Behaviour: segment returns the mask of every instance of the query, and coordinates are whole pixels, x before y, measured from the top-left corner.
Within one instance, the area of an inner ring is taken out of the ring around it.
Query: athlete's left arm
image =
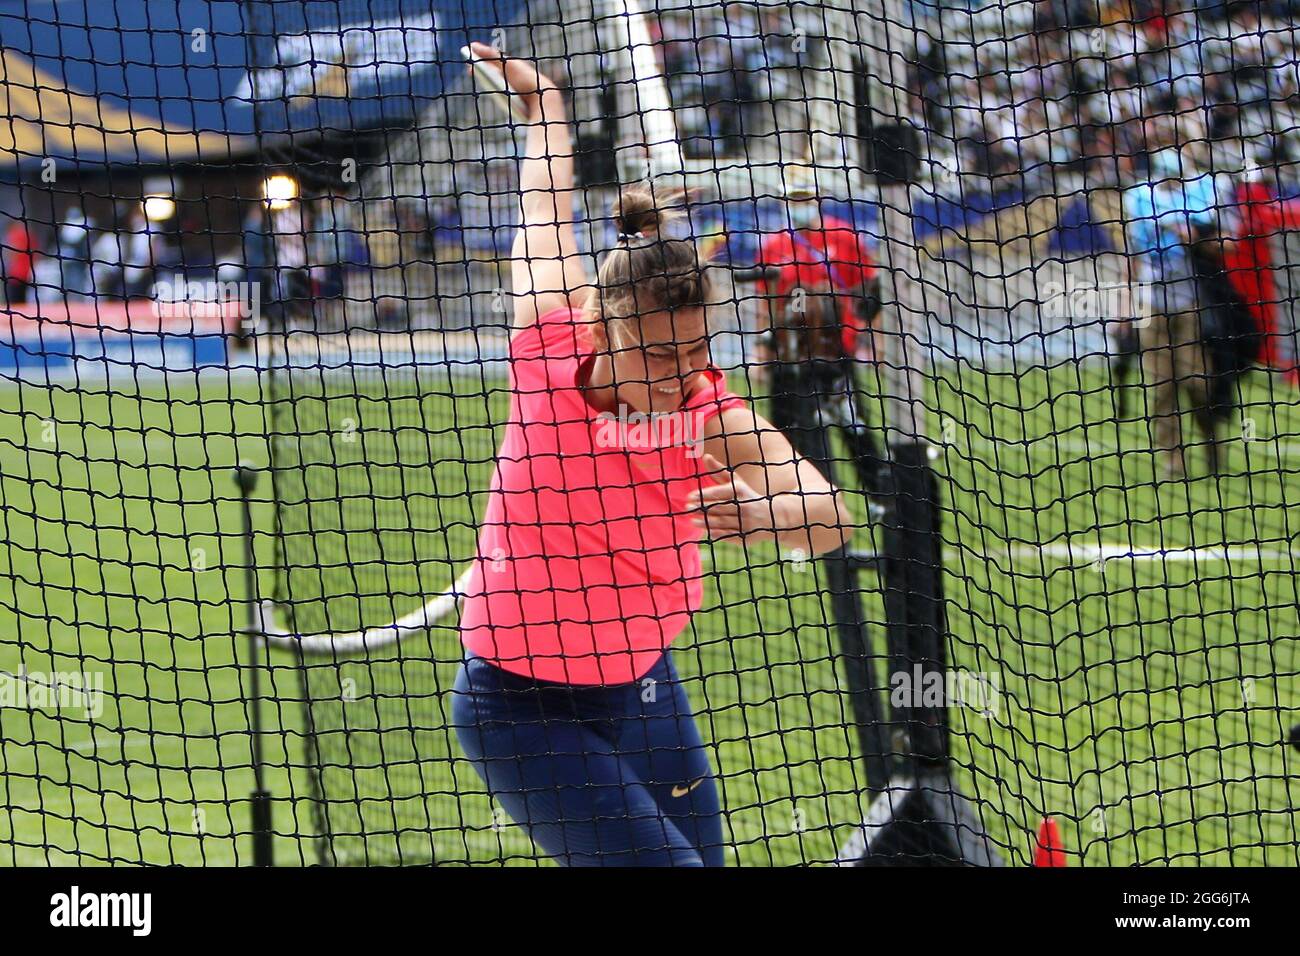
[[[786,436],[747,405],[729,408],[705,423],[703,447],[705,471],[713,473],[716,484],[706,485],[691,494],[688,506],[697,512],[697,524],[714,540],[750,541],[777,540],[782,548],[812,556],[836,549],[849,540],[854,524],[841,491],[830,484],[813,464],[796,453]]]

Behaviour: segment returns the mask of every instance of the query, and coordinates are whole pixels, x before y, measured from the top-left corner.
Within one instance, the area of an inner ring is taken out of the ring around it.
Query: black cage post
[[[891,687],[897,676],[910,691],[902,705],[893,707],[889,724],[889,783],[838,856],[840,865],[1000,865],[974,805],[961,794],[951,771],[948,701],[927,705],[924,689],[934,678],[946,689],[948,631],[944,604],[942,514],[938,477],[932,465],[925,402],[927,353],[926,306],[910,206],[924,127],[913,116],[906,53],[914,36],[903,0],[869,0],[859,14],[859,23],[868,22],[874,34],[841,47],[849,60],[867,65],[868,82],[864,140],[858,143],[859,163],[879,211],[880,327],[885,348],[877,363],[887,458],[880,490],[884,512],[879,531],[881,583],[883,587]]]
[[[240,461],[234,475],[241,499],[245,563],[246,615],[245,631],[248,642],[249,693],[245,700],[250,731],[254,786],[250,799],[254,866],[273,866],[271,796],[265,785],[262,727],[261,645],[264,640],[256,566],[252,498],[258,483],[258,472],[249,462]],[[265,0],[241,0],[240,9],[252,102],[253,135],[258,147],[258,156],[265,157],[267,153],[261,114],[263,101],[259,93],[259,68],[274,65],[277,61],[274,51],[277,33],[271,15],[271,5]],[[256,366],[259,362],[256,334],[263,315],[252,315],[251,324],[241,327],[241,336],[246,337]],[[271,269],[246,278],[257,283],[263,296],[267,293],[265,278],[272,277],[271,284],[277,288],[273,259]],[[263,404],[259,371],[259,404]],[[263,205],[263,219],[269,218]]]
[[[863,763],[867,790],[873,798],[886,790],[890,779],[889,744],[885,711],[875,675],[859,573],[873,566],[871,557],[846,545],[820,556],[841,652],[846,684]],[[796,419],[799,423],[789,434],[800,455],[820,470],[829,482],[835,483],[837,479],[830,426],[821,412],[827,396],[813,393],[778,397],[797,406]]]
[[[243,524],[243,539],[245,563],[246,621],[244,632],[247,638],[248,665],[248,690],[245,700],[249,726],[254,787],[250,796],[253,861],[254,866],[273,866],[271,796],[265,785],[264,774],[260,645],[263,640],[255,556],[251,498],[258,482],[257,470],[246,462],[241,462],[234,475],[240,495]]]

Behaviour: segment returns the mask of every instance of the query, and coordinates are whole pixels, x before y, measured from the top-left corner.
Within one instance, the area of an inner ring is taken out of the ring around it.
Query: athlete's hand
[[[556,88],[555,83],[527,60],[515,57],[506,58],[501,51],[490,45],[476,41],[469,44],[472,52],[490,68],[504,73],[506,81],[513,93],[523,99],[532,122],[540,121],[542,117],[541,96],[543,92]]]
[[[713,540],[717,541],[774,535],[777,529],[772,499],[760,494],[741,478],[711,455],[705,454],[701,462],[706,476],[716,482],[691,492],[687,500],[687,510],[694,512],[694,524]]]

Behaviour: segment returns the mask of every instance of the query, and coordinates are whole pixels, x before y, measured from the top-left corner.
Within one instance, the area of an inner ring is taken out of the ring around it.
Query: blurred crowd
[[[1255,159],[1283,160],[1294,152],[1300,91],[1300,36],[1287,7],[1251,1],[1193,7],[1190,0],[1036,0],[1031,23],[1017,33],[1000,24],[998,38],[974,35],[959,42],[923,31],[914,65],[913,94],[938,164],[964,177],[983,177],[987,189],[1021,188],[1031,193],[1051,191],[1061,174],[1083,174],[1090,185],[1128,185],[1149,175],[1149,156],[1169,147],[1179,149],[1186,172],[1237,171]]]
[[[1174,8],[1193,0],[1028,0],[988,5],[965,13],[913,3],[918,22],[910,82],[914,115],[924,123],[925,158],[939,174],[925,185],[960,196],[968,191],[1078,194],[1081,188],[1167,182],[1172,168],[1189,183],[1208,172],[1238,174],[1254,166],[1291,168],[1300,157],[1300,35],[1289,7],[1275,3],[1203,1],[1201,8]],[[75,205],[39,221],[11,218],[0,223],[5,298],[10,302],[116,300],[146,296],[165,277],[259,280],[280,301],[342,298],[351,273],[401,265],[487,259],[507,252],[518,210],[512,157],[484,163],[483,188],[463,188],[455,195],[402,197],[375,204],[339,194],[298,200],[276,210],[257,200],[243,202],[241,227],[231,221],[224,234],[210,234],[202,227],[149,220],[139,202],[117,207],[100,220]],[[801,99],[798,67],[825,59],[813,37],[793,29],[790,10],[737,3],[661,12],[648,20],[676,112],[680,138],[688,156],[712,149],[743,154],[780,124],[772,104]]]
[[[770,133],[774,124],[770,104],[798,95],[797,67],[812,41],[792,30],[789,12],[779,7],[754,7],[736,3],[660,13],[652,22],[652,36],[674,105],[682,147],[689,158],[708,155],[711,150],[730,155],[743,154],[746,140]]]
[[[151,221],[142,202],[123,204],[102,222],[75,204],[61,211],[53,224],[9,213],[0,227],[0,274],[3,278],[3,301],[11,305],[106,303],[157,298],[160,282],[179,290],[191,283],[259,282],[266,302],[342,298],[346,272],[368,266],[372,248],[384,239],[361,228],[359,204],[335,195],[315,199],[295,200],[274,211],[261,201],[248,202],[240,228],[223,234],[197,224],[181,225],[174,215]]]
[[[180,264],[180,251],[174,234],[151,224],[139,204],[122,216],[119,223],[102,225],[76,205],[71,205],[54,225],[11,216],[3,230],[2,267],[5,299],[9,304],[83,302],[100,299],[117,300],[151,296],[155,278],[161,270],[174,269]]]

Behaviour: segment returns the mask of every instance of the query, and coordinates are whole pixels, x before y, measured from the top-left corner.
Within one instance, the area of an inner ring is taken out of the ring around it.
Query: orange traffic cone
[[[1037,835],[1033,866],[1038,867],[1063,867],[1067,865],[1066,857],[1058,825],[1054,818],[1047,816],[1042,819]]]

